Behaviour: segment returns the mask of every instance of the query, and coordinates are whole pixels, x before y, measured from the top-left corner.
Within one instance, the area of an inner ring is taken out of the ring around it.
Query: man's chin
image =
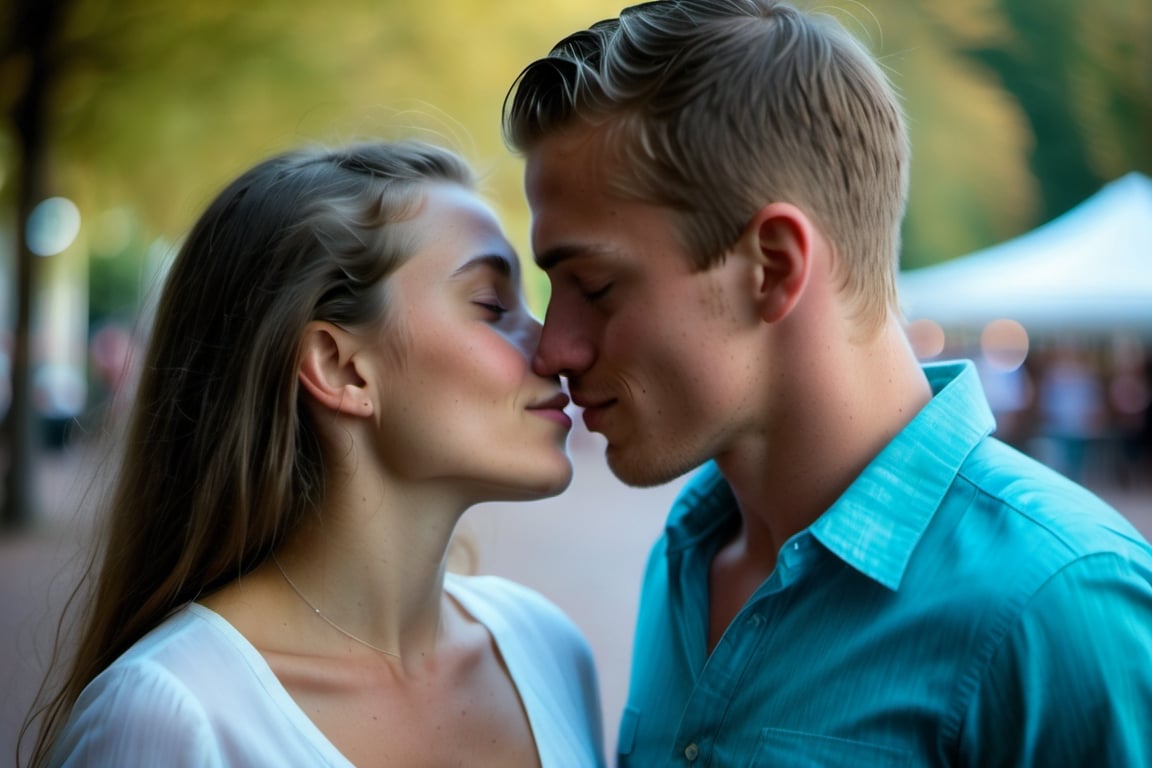
[[[644,488],[662,485],[674,480],[698,466],[700,462],[676,461],[673,456],[616,446],[609,442],[605,452],[605,458],[610,469],[620,481],[631,487]]]

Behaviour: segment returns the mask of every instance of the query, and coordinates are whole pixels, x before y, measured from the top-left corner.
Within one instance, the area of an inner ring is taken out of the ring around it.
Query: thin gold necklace
[[[322,613],[318,607],[314,606],[289,577],[278,560],[275,554],[271,554],[271,558],[285,581],[301,600],[320,618],[335,630],[350,639],[380,653],[396,658],[402,658],[399,653],[379,647],[360,638],[344,629]]]

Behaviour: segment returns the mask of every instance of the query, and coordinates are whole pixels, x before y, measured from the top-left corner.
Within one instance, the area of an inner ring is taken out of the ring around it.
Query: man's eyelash
[[[609,283],[600,288],[592,291],[581,291],[583,298],[587,303],[592,304],[598,301],[606,296],[612,287],[613,283]]]

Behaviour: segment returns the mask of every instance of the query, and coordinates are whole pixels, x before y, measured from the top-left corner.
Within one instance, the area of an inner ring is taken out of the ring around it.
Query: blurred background
[[[565,34],[619,11],[620,2],[561,0],[493,5],[479,0],[346,0],[331,4],[284,0],[0,0],[0,512],[0,658],[0,690],[15,691],[0,707],[0,754],[50,647],[45,646],[88,530],[86,514],[107,424],[131,398],[132,354],[146,339],[150,305],[171,255],[199,211],[223,184],[262,157],[302,143],[416,135],[457,148],[480,169],[487,193],[523,257],[530,257],[519,159],[505,151],[499,132],[501,102],[520,69]],[[1152,45],[1152,5],[1144,0],[921,0],[846,0],[835,13],[877,53],[903,97],[913,141],[911,197],[903,236],[901,294],[913,344],[924,361],[962,355],[977,360],[1005,439],[1092,487],[1140,521],[1148,514],[1152,478]],[[611,743],[626,681],[634,595],[643,558],[676,485],[642,492],[623,488],[603,471],[597,438],[578,431],[572,438],[578,482],[563,499],[472,514],[481,570],[503,572],[535,585],[569,609],[589,634],[602,667],[607,735]],[[528,268],[528,294],[539,313],[547,303],[547,282]]]
[[[36,519],[29,470],[36,447],[54,450],[98,428],[110,394],[132,383],[122,363],[146,332],[148,303],[180,238],[200,209],[227,180],[263,156],[304,142],[418,134],[459,148],[485,173],[486,188],[522,254],[527,255],[527,215],[520,187],[520,161],[505,150],[499,136],[500,104],[520,68],[565,33],[618,11],[617,2],[560,1],[500,6],[464,0],[346,0],[335,6],[287,0],[199,0],[158,4],[145,0],[6,0],[0,22],[7,33],[0,59],[0,411],[4,419],[4,520],[10,527]],[[903,268],[911,271],[999,245],[1067,213],[1119,178],[1152,169],[1152,6],[1139,0],[1102,0],[1098,3],[1022,0],[875,0],[866,6],[847,2],[840,16],[878,53],[904,98],[913,138],[912,192],[904,234]],[[910,320],[941,320],[944,338],[923,346],[924,357],[969,353],[985,322],[999,319],[1024,321],[1026,352],[1019,361],[1032,380],[1020,398],[1040,407],[1042,370],[1056,336],[1102,378],[1097,429],[1107,431],[1147,411],[1147,384],[1126,383],[1118,400],[1110,390],[1113,375],[1135,376],[1146,362],[1152,295],[1141,295],[1140,317],[1109,316],[1106,324],[1072,316],[1057,301],[1042,309],[1050,316],[1013,317],[1013,307],[1051,267],[1042,255],[993,315],[934,317],[934,305],[945,296],[964,303],[1004,282],[983,273],[963,292],[946,276],[918,295]],[[1121,244],[1138,252],[1122,270],[1109,265],[1115,242],[1087,241],[1061,276],[1073,290],[1098,270],[1127,289],[1152,285],[1152,263],[1148,239]],[[538,272],[527,270],[534,304],[542,310],[547,287]],[[1046,416],[1025,414],[1019,429],[1044,429]],[[1147,232],[1150,207],[1135,212]]]

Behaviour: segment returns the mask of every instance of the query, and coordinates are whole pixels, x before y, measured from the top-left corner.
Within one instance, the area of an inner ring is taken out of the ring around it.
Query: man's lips
[[[603,421],[606,412],[610,407],[616,403],[616,399],[610,399],[594,401],[587,400],[578,396],[574,398],[575,404],[582,408],[582,415],[585,425],[589,431],[594,432],[601,431],[600,427]]]

